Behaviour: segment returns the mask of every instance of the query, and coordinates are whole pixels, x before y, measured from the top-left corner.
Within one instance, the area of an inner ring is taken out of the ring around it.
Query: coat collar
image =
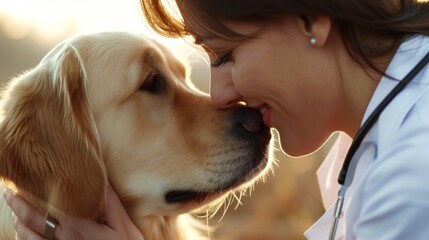
[[[399,81],[403,79],[426,54],[429,50],[429,37],[427,36],[419,35],[412,37],[400,45],[400,46],[386,70],[387,75],[392,77],[398,79]],[[369,116],[380,103],[396,85],[399,82],[383,76],[375,91],[365,112],[363,120],[361,124],[363,124]],[[429,83],[429,79],[425,78],[419,78],[425,71],[429,71],[427,66],[412,81],[412,83]]]

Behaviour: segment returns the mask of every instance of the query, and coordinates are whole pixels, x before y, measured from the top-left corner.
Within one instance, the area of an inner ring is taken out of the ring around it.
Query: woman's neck
[[[343,105],[344,121],[343,131],[347,133],[350,136],[355,136],[362,122],[365,112],[378,84],[382,78],[384,76],[370,67],[358,64],[346,51],[341,58],[338,64],[338,69],[343,81],[344,93],[344,97],[345,101]],[[377,59],[373,62],[375,66],[383,72],[386,70],[394,54],[390,54]]]

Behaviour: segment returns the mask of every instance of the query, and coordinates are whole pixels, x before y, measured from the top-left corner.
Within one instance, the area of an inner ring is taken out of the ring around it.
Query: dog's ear
[[[21,195],[38,207],[42,207],[53,215],[64,213],[74,216],[93,219],[99,217],[103,210],[107,177],[105,167],[103,163],[99,137],[86,94],[85,87],[86,77],[85,70],[79,55],[74,47],[68,46],[59,51],[41,62],[35,69],[12,81],[7,87],[1,104],[0,143],[0,176],[7,184],[13,184]]]

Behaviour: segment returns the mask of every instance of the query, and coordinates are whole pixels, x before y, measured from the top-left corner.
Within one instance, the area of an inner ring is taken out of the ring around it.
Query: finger
[[[110,226],[114,229],[117,229],[117,227],[123,227],[123,224],[128,224],[123,222],[125,217],[125,221],[128,217],[128,216],[118,196],[114,190],[110,183],[109,183],[107,187],[106,196],[106,224]]]
[[[143,240],[143,237],[140,231],[134,224],[131,220],[128,214],[122,204],[122,203],[110,183],[109,183],[107,187],[106,196],[106,206],[105,219],[105,223],[113,229],[115,229],[118,233],[122,234],[122,238],[127,239],[139,240]]]
[[[17,239],[22,240],[44,240],[44,238],[24,225],[17,217],[14,217],[14,227],[17,234]]]
[[[31,229],[39,234],[43,234],[45,229],[45,217],[34,208],[21,198],[13,194],[11,190],[4,190],[4,196],[7,203],[14,213],[19,222],[26,226],[26,228]]]

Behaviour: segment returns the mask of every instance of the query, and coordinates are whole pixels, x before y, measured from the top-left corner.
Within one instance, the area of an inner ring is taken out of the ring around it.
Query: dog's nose
[[[254,134],[257,134],[266,131],[266,127],[267,128],[263,122],[261,113],[258,110],[250,108],[243,107],[238,109],[234,111],[233,116],[234,126],[240,130],[243,131]]]

